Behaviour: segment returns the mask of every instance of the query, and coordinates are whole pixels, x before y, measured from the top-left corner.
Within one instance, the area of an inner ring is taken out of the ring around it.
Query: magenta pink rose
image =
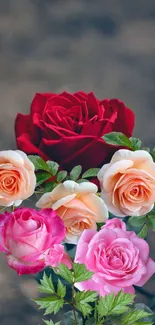
[[[126,231],[122,224],[124,222],[116,222],[116,218],[109,222],[98,232],[91,230],[85,230],[82,235],[78,243],[76,253],[75,262],[85,264],[88,269],[94,273],[92,279],[76,284],[77,288],[80,290],[96,290],[103,296],[111,292],[115,292],[116,293],[121,290],[132,293],[134,292],[133,285],[139,286],[143,286],[154,273],[155,271],[155,263],[149,256],[149,246],[146,241],[140,238],[133,232]],[[114,222],[114,226],[112,226],[112,222]]]
[[[59,245],[57,250],[59,255],[60,249],[60,244],[64,238],[66,233],[64,225],[60,217],[57,216],[56,212],[51,209],[45,209],[38,211],[34,209],[28,208],[20,208],[11,213],[6,212],[5,214],[0,216],[0,250],[6,253],[7,260],[10,267],[16,270],[19,275],[23,274],[36,273],[44,269],[47,265],[51,265],[48,254],[50,256],[53,248],[56,250],[56,245]],[[59,256],[59,263],[63,257],[62,250],[61,248],[61,256]]]

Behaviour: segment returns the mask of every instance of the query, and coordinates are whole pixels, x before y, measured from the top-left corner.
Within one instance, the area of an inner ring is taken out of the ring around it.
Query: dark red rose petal
[[[122,102],[117,99],[112,99],[110,100],[103,100],[99,103],[104,105],[106,111],[113,110],[117,111],[117,118],[115,122],[113,127],[113,131],[120,132],[121,132],[128,136],[129,137],[131,136],[134,128],[134,123],[135,117],[134,113],[130,109],[125,106],[123,102]]]

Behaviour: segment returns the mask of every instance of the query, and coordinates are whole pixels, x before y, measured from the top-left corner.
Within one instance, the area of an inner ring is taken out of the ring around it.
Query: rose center
[[[106,258],[108,262],[108,265],[114,268],[119,268],[123,266],[125,261],[124,262],[124,258],[123,254],[124,255],[122,251],[122,248],[120,247],[115,247],[117,248],[110,249],[108,248],[106,252]]]
[[[0,169],[0,191],[4,193],[10,194],[16,194],[18,191],[19,178],[20,178],[19,172],[16,170],[8,170]]]
[[[80,235],[85,229],[89,229],[91,225],[89,220],[88,220],[85,222],[81,220],[76,220],[78,221],[73,221],[72,224],[67,227],[67,232],[68,232],[75,235]]]

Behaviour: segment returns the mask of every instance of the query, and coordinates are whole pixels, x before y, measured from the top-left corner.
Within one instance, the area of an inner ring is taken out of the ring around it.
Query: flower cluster
[[[134,113],[117,99],[107,100],[98,100],[93,93],[87,94],[83,92],[79,92],[72,95],[65,92],[59,95],[51,94],[37,94],[32,102],[30,115],[25,116],[18,114],[15,124],[15,128],[18,150],[8,150],[0,152],[0,205],[5,212],[0,214],[0,250],[5,253],[8,265],[20,274],[35,274],[48,267],[57,270],[63,263],[67,268],[75,271],[76,265],[83,264],[90,276],[73,284],[81,291],[96,291],[101,297],[113,293],[117,295],[121,290],[125,293],[134,293],[134,286],[143,286],[155,272],[155,263],[150,257],[150,250],[146,239],[148,225],[154,230],[155,174],[154,152],[149,152],[142,148],[141,140],[131,137],[134,125]],[[26,207],[19,207],[25,199],[29,198],[34,194],[36,208]],[[71,244],[75,246],[75,255],[71,257],[66,247]]]

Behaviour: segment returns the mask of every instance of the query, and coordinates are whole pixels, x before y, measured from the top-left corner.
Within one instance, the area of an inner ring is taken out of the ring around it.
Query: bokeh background
[[[140,137],[146,146],[155,144],[155,0],[75,0],[0,0],[0,121],[0,150],[4,149],[15,148],[14,121],[17,112],[28,113],[30,104],[35,92],[42,92],[46,91],[59,92],[66,90],[73,92],[78,90],[93,91],[99,98],[114,97],[124,100],[127,105],[135,111],[136,117],[135,135]],[[28,277],[19,278],[14,271],[7,267],[4,258],[1,253],[0,258],[0,325],[11,325],[36,325],[41,324],[41,319],[31,298],[37,297],[36,286],[34,280]],[[146,287],[151,292],[155,291],[155,281],[153,278]],[[154,235],[151,233],[150,240],[153,255],[155,256],[154,245]],[[140,295],[141,301],[148,302],[148,297]]]

